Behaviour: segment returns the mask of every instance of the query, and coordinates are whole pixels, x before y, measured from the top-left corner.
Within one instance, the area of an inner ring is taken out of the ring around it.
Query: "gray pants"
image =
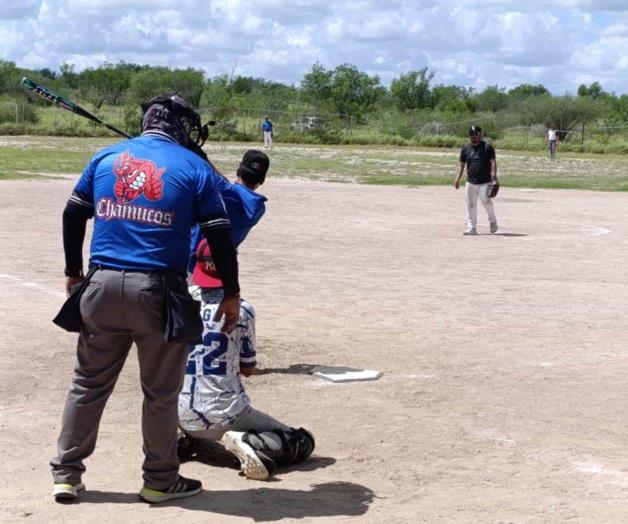
[[[260,432],[269,431],[276,429],[288,430],[290,428],[268,415],[249,406],[243,412],[232,424],[222,427],[196,431],[184,431],[191,438],[215,441],[219,441],[227,431],[256,431]]]
[[[144,395],[142,422],[145,460],[143,466],[145,487],[163,490],[178,479],[179,463],[176,450],[178,419],[177,407],[178,395],[182,385],[187,356],[187,344],[167,343],[162,338],[164,308],[161,278],[156,274],[103,270],[97,270],[82,297],[80,305],[84,328],[79,337],[77,349],[77,360],[71,386],[66,400],[58,444],[58,456],[51,461],[54,482],[78,484],[85,469],[82,461],[94,452],[101,416],[133,342],[137,344],[141,384]]]

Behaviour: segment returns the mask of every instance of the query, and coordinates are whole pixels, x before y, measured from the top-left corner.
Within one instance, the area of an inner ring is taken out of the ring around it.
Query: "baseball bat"
[[[133,138],[123,131],[103,121],[77,104],[70,100],[57,94],[45,87],[23,76],[21,85],[24,89],[28,90],[49,101],[69,111],[103,125],[109,129],[127,138]],[[213,120],[209,120],[206,125],[214,127],[217,122]]]
[[[56,105],[73,113],[93,121],[102,125],[116,133],[127,138],[132,138],[129,134],[105,122],[95,115],[89,112],[72,101],[55,93],[43,86],[25,77],[21,80],[21,86],[26,90],[30,91]]]
[[[47,88],[25,77],[21,81],[21,86],[25,89],[32,92],[56,105],[73,113],[105,126],[116,133],[127,138],[133,138],[132,136],[112,125],[110,125],[72,101],[55,93]],[[224,176],[211,162],[199,146],[196,152],[209,163],[212,168],[220,175]],[[210,126],[215,126],[216,122],[211,120],[205,125]]]

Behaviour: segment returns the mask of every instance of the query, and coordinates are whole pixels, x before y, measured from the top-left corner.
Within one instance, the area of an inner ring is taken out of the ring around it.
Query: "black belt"
[[[173,276],[186,278],[188,276],[186,274],[177,272],[169,269],[153,269],[149,270],[137,269],[124,269],[116,268],[100,264],[94,264],[90,265],[90,269],[94,268],[98,270],[104,270],[120,272],[129,273],[136,273],[160,275],[169,276]]]

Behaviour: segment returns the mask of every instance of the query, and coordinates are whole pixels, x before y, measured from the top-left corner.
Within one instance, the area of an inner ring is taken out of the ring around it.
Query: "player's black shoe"
[[[160,490],[143,487],[139,494],[140,498],[146,502],[151,503],[157,503],[169,500],[190,497],[199,493],[202,491],[202,485],[200,481],[184,478],[186,477],[179,476],[177,481],[164,490]]]

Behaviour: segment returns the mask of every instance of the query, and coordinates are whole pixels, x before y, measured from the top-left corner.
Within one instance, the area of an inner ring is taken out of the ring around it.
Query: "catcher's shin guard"
[[[315,444],[315,440],[311,433],[302,428],[296,429],[292,427],[286,430],[276,429],[271,431],[259,432],[253,431],[247,432],[247,441],[254,448],[257,453],[274,461],[277,465],[286,466],[301,462],[308,458],[314,450]]]
[[[298,445],[298,449],[295,457],[293,463],[297,463],[301,462],[305,460],[311,455],[315,448],[315,440],[313,436],[310,432],[303,428],[298,428],[300,429],[294,430]]]
[[[194,442],[189,436],[184,435],[178,438],[177,445],[177,453],[178,459],[182,462],[189,460],[195,455],[197,451],[195,448]]]

